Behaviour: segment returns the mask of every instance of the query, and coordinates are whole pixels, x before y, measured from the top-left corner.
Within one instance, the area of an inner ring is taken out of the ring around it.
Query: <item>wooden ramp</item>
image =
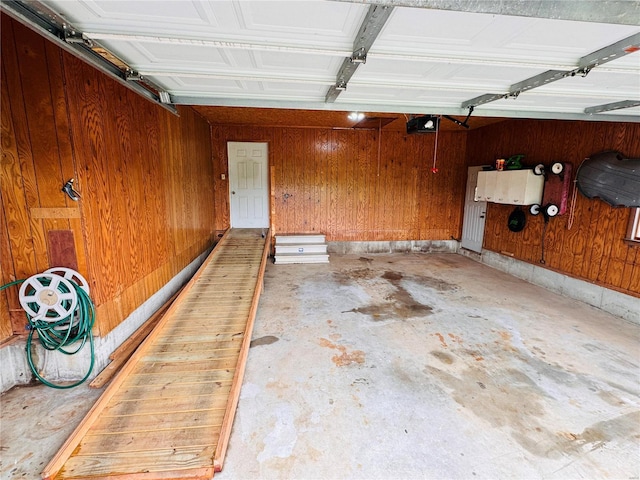
[[[221,469],[237,404],[266,262],[269,250],[269,232],[251,229],[231,229],[226,234],[153,331],[131,358],[43,472],[44,479],[155,479],[210,478]]]

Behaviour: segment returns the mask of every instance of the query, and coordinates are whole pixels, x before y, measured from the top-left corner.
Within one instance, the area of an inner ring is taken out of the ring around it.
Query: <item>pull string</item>
[[[438,168],[436,167],[437,155],[437,151],[439,132],[439,127],[436,131],[436,135],[434,149],[433,161],[432,172],[434,174],[438,173]]]
[[[545,215],[544,222],[541,239],[541,256],[540,263],[542,264],[546,264],[545,255],[545,240],[547,228],[549,222],[549,218]]]
[[[381,120],[383,119],[379,119],[378,138],[378,155],[377,162],[378,160],[377,167],[377,176],[379,177],[380,176],[380,172],[381,152]]]
[[[574,223],[576,206],[577,196],[577,178],[573,183],[573,190],[570,210],[569,217],[567,223],[567,230],[571,230]]]

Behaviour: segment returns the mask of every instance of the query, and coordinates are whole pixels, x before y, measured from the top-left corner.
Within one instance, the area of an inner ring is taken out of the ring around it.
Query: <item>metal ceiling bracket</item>
[[[549,70],[538,75],[529,78],[525,80],[512,85],[509,90],[509,96],[517,95],[522,92],[527,91],[563,78],[570,72],[554,70]]]
[[[125,72],[125,79],[128,81],[138,82],[144,80],[144,77],[138,72],[132,69],[127,69]]]
[[[637,33],[624,39],[589,54],[581,58],[578,63],[578,69],[590,69],[617,59],[640,50],[640,33]]]
[[[345,58],[343,62],[337,77],[336,83],[329,88],[324,101],[328,103],[333,103],[342,91],[346,90],[348,82],[357,68],[361,64],[351,62],[351,58]]]
[[[358,50],[353,52],[353,53],[350,58],[351,63],[366,63],[367,53],[364,47],[363,47]]]
[[[158,93],[160,100],[163,104],[169,104],[173,103],[171,97],[171,96],[168,92],[164,91],[159,91]]]
[[[472,107],[476,108],[475,107],[498,100],[506,98],[506,94],[486,94],[473,98],[462,103],[461,107],[464,109]]]
[[[69,30],[68,28],[64,28],[63,32],[64,36],[64,42],[71,44],[81,44],[85,45],[91,49],[94,45],[92,41],[82,34],[77,32],[74,30]]]
[[[505,94],[486,94],[466,101],[461,104],[462,108],[466,108],[470,106],[478,107],[477,106],[505,98],[510,97],[517,98],[519,94],[564,78],[578,76],[586,77],[592,69],[596,67],[640,50],[640,33],[629,36],[622,40],[580,58],[576,68],[568,71],[556,70],[549,70],[514,84],[510,86],[509,91]]]
[[[106,52],[124,65],[120,59],[102,46],[90,39],[60,16],[48,6],[39,0],[12,0],[0,2],[0,9],[19,22],[51,41],[64,50],[89,64],[106,75],[149,100],[159,105],[177,115],[177,110],[174,105],[162,103],[156,92],[162,89],[147,79],[136,78],[132,75],[133,69],[123,69],[106,58],[98,52]]]
[[[626,100],[624,101],[616,102],[595,106],[585,108],[584,113],[589,114],[593,114],[616,110],[635,107],[640,106],[640,100]]]
[[[349,82],[359,65],[366,63],[367,54],[376,39],[380,33],[382,28],[387,21],[393,10],[392,6],[371,5],[361,25],[353,45],[353,54],[349,57],[345,58],[337,75],[336,85],[330,87],[325,98],[325,103],[333,103],[341,92],[346,89],[346,84]],[[344,88],[338,88],[338,85],[344,85]]]

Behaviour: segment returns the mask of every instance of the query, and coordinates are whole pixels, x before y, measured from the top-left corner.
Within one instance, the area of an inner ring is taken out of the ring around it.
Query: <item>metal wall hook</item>
[[[73,187],[74,178],[70,178],[64,185],[61,190],[63,192],[67,194],[71,200],[76,201],[78,201],[81,196]]]

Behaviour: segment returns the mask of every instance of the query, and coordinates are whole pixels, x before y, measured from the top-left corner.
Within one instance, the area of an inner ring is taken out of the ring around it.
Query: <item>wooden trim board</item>
[[[31,207],[30,212],[32,219],[62,219],[81,218],[80,209],[76,207],[59,207],[49,208]]]
[[[87,478],[128,479],[211,478],[215,470],[221,468],[239,395],[247,353],[269,247],[269,236],[261,238],[261,230],[233,229],[228,231],[158,324],[132,356],[42,473],[44,479],[70,479]],[[223,271],[232,272],[244,281],[227,284],[218,274]],[[221,341],[219,348],[200,349],[193,346],[199,342]],[[234,308],[226,308],[224,298],[231,294]],[[245,312],[243,323],[237,324],[237,312]],[[254,287],[251,294],[245,291],[247,283]],[[246,301],[246,308],[237,308]]]

